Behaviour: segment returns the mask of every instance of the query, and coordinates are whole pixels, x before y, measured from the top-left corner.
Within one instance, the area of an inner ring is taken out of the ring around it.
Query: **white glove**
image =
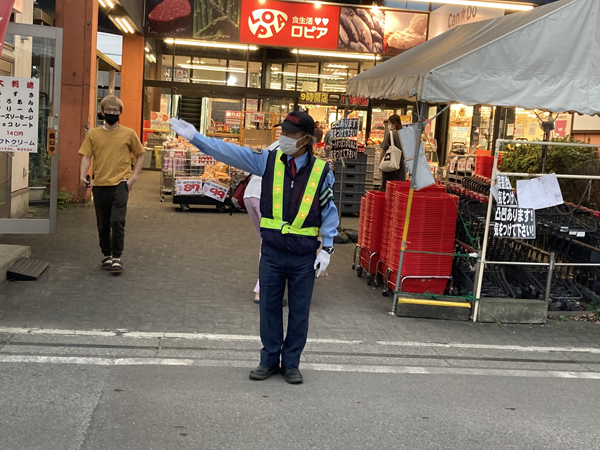
[[[323,250],[321,250],[318,255],[315,262],[314,268],[316,271],[316,276],[317,278],[322,274],[324,273],[328,266],[330,262],[331,255],[327,252]]]
[[[174,118],[170,118],[171,129],[181,136],[190,141],[193,139],[197,131],[193,125],[183,120],[181,120]]]

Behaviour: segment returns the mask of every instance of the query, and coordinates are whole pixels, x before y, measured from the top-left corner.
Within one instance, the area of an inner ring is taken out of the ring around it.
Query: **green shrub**
[[[600,157],[597,148],[565,147],[557,147],[549,146],[547,154],[546,173],[587,175],[600,176]],[[508,146],[499,169],[504,172],[538,173],[541,159],[541,147],[537,145],[523,144],[517,146]],[[600,180],[592,181],[591,195],[588,202],[588,195],[581,199],[588,187],[588,180],[580,180],[560,179],[561,190],[565,201],[598,209],[600,205]],[[553,139],[552,142],[573,143],[582,143],[570,137]]]

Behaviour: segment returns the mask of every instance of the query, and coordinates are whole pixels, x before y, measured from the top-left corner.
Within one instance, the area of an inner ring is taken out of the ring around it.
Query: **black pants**
[[[266,367],[270,367],[281,360],[281,364],[287,368],[298,368],[301,354],[306,344],[308,331],[310,307],[315,277],[314,263],[316,258],[316,252],[300,255],[295,254],[268,246],[263,243],[259,269],[260,291],[260,334],[263,347],[261,351],[260,364]],[[283,331],[283,300],[286,282],[288,286],[288,305],[289,311],[288,318],[287,335],[284,340]]]
[[[125,221],[129,194],[129,190],[125,181],[115,186],[93,186],[92,190],[93,194],[99,235],[99,241],[102,251],[105,256],[111,256],[115,258],[120,258],[123,252],[124,246],[124,241]]]
[[[401,168],[400,170],[389,172],[382,172],[382,183],[380,189],[381,193],[386,191],[387,183],[389,181],[406,181],[406,171]],[[402,160],[402,164],[404,163]]]

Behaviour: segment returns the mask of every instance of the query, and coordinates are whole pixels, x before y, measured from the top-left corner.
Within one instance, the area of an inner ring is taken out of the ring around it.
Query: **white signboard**
[[[39,80],[31,78],[19,78],[0,76],[0,151],[7,152],[37,152],[39,107]]]
[[[437,9],[430,14],[429,40],[459,25],[463,24],[476,22],[504,16],[506,12],[502,9],[498,9],[472,6],[446,5]]]

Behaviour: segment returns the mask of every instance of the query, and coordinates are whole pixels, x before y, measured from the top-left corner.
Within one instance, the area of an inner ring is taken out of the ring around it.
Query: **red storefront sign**
[[[329,49],[336,49],[337,45],[339,22],[339,8],[335,6],[323,5],[312,3],[291,3],[262,0],[244,0],[242,3],[240,23],[240,42],[245,43],[302,48]]]
[[[355,105],[368,106],[369,102],[369,99],[364,97],[357,97],[342,95],[342,103],[344,104]]]

